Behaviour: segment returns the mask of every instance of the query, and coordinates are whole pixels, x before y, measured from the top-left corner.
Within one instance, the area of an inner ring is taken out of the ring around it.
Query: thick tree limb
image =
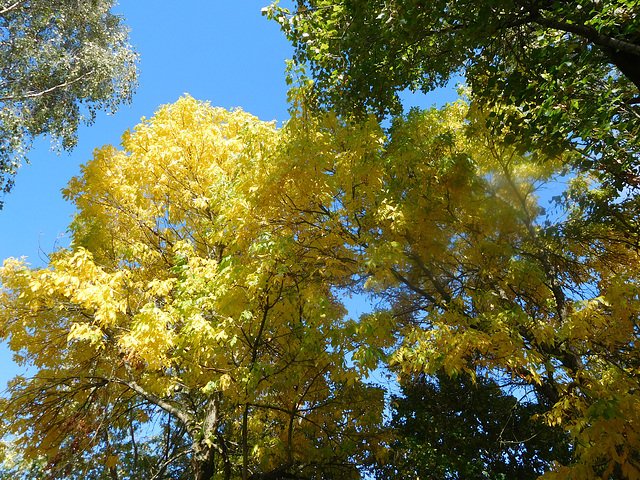
[[[585,25],[573,24],[559,21],[539,16],[534,19],[534,22],[540,25],[562,31],[573,33],[586,39],[597,45],[615,49],[636,56],[640,57],[640,46],[633,43],[603,35],[599,33],[593,28]]]
[[[0,11],[0,15],[3,15],[18,7],[20,4],[24,3],[24,0],[20,0],[18,1],[17,1],[13,4],[1,10]]]
[[[133,380],[126,380],[119,378],[113,380],[128,387],[140,395],[147,400],[181,421],[188,429],[192,425],[193,419],[182,411],[143,388]],[[130,368],[129,365],[125,361],[125,367],[129,372]]]

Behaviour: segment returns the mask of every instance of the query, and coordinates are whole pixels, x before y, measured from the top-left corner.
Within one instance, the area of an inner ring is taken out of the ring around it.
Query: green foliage
[[[479,376],[474,383],[468,374],[461,374],[453,378],[442,372],[435,376],[420,375],[414,378],[403,378],[401,383],[402,395],[392,397],[393,417],[391,426],[398,437],[387,459],[376,466],[376,477],[382,479],[514,479],[537,479],[554,460],[564,464],[571,458],[568,446],[568,438],[559,427],[549,427],[540,419],[534,420],[533,416],[543,413],[548,406],[536,402],[520,401],[513,396],[505,394],[494,381]]]
[[[0,191],[8,192],[21,161],[25,159],[33,139],[40,135],[48,135],[66,150],[75,146],[77,128],[82,121],[91,123],[98,109],[115,111],[119,104],[130,101],[136,84],[137,70],[137,57],[128,41],[128,30],[121,17],[111,13],[115,0],[84,1],[66,0],[27,0],[0,4],[0,59]]]
[[[309,67],[313,82],[309,100],[311,104],[333,108],[346,115],[371,111],[379,115],[399,113],[401,108],[398,93],[406,89],[428,91],[443,85],[462,73],[466,76],[472,101],[495,114],[487,119],[494,133],[510,144],[516,139],[523,150],[553,154],[569,149],[580,152],[579,165],[590,169],[618,189],[640,185],[639,145],[637,140],[640,132],[640,5],[632,0],[576,0],[568,2],[535,1],[405,0],[391,2],[379,0],[360,0],[340,2],[333,0],[298,0],[295,12],[273,5],[266,13],[277,20],[296,49],[295,63]]]

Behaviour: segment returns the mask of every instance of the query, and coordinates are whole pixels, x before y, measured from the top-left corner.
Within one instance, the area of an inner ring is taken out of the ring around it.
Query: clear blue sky
[[[122,107],[115,115],[98,114],[95,124],[80,129],[78,146],[69,154],[57,155],[49,150],[47,141],[38,142],[30,157],[32,165],[25,165],[18,174],[13,192],[4,198],[4,208],[0,213],[0,259],[26,256],[33,266],[46,266],[46,254],[68,243],[65,233],[73,212],[72,205],[63,200],[60,192],[71,178],[79,173],[79,166],[91,159],[91,151],[106,144],[119,145],[121,133],[137,124],[141,117],[150,117],[160,105],[174,102],[186,92],[197,99],[210,101],[212,105],[228,108],[240,107],[264,120],[277,120],[281,122],[287,120],[286,85],[284,79],[285,59],[292,57],[292,48],[281,34],[277,23],[268,21],[260,11],[270,0],[193,0],[179,3],[166,0],[122,0],[116,11],[123,15],[131,30],[131,41],[140,55],[140,85],[131,105]],[[0,391],[17,372],[4,345],[0,345]],[[456,97],[454,90],[414,98],[411,102],[423,106],[453,101]],[[281,1],[282,6],[291,2]]]

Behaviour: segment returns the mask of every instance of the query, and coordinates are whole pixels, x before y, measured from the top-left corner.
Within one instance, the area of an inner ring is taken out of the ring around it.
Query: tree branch
[[[20,0],[18,1],[17,1],[13,4],[1,10],[0,11],[0,15],[3,15],[18,7],[20,4],[24,3],[24,0]]]
[[[169,458],[164,462],[160,466],[157,472],[150,480],[154,480],[164,473],[166,467],[179,458],[191,452],[191,450],[184,450],[186,451],[182,451],[175,455]]]
[[[447,310],[447,304],[444,305],[440,302],[433,296],[427,292],[410,281],[399,272],[395,268],[389,268],[390,271],[398,281],[402,283],[415,293],[421,296],[434,305],[442,309],[443,310]]]
[[[93,74],[93,69],[72,80],[54,86],[47,89],[36,92],[28,92],[24,94],[20,95],[13,95],[4,97],[0,97],[0,101],[4,101],[23,100],[27,99],[40,97],[57,90],[65,88],[74,84],[78,82],[89,75]]]
[[[126,386],[147,400],[181,421],[188,429],[192,422],[191,417],[167,402],[147,391],[133,380],[125,380],[117,377],[114,381]],[[126,361],[123,362],[128,373],[130,372],[130,367]]]
[[[576,24],[572,24],[546,18],[540,15],[532,20],[539,25],[575,34],[593,42],[594,44],[615,49],[636,56],[640,57],[640,45],[635,44],[600,34],[594,28],[584,25]]]

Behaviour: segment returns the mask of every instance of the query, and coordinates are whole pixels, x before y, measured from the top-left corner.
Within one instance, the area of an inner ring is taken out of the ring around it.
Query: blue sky
[[[116,11],[123,15],[131,30],[131,41],[140,55],[140,85],[131,105],[122,107],[114,116],[99,113],[95,124],[80,129],[78,145],[71,154],[64,153],[58,155],[50,151],[48,141],[38,141],[30,156],[31,164],[24,166],[18,174],[13,192],[4,198],[4,208],[0,212],[0,259],[26,256],[32,266],[46,266],[46,254],[68,244],[65,234],[73,212],[72,205],[64,201],[60,192],[71,178],[79,173],[79,166],[89,161],[93,150],[106,144],[119,145],[122,132],[137,125],[142,117],[150,117],[160,105],[174,102],[185,92],[197,99],[210,101],[212,105],[228,108],[240,107],[264,120],[278,120],[279,124],[287,119],[286,86],[284,79],[285,59],[292,57],[292,48],[281,34],[277,23],[269,21],[261,15],[261,8],[268,4],[270,0],[194,0],[178,3],[166,0],[122,0]],[[412,98],[411,103],[426,106],[456,100],[455,91],[450,90]],[[0,390],[17,372],[4,345],[0,345],[0,362],[7,367],[0,372]]]

